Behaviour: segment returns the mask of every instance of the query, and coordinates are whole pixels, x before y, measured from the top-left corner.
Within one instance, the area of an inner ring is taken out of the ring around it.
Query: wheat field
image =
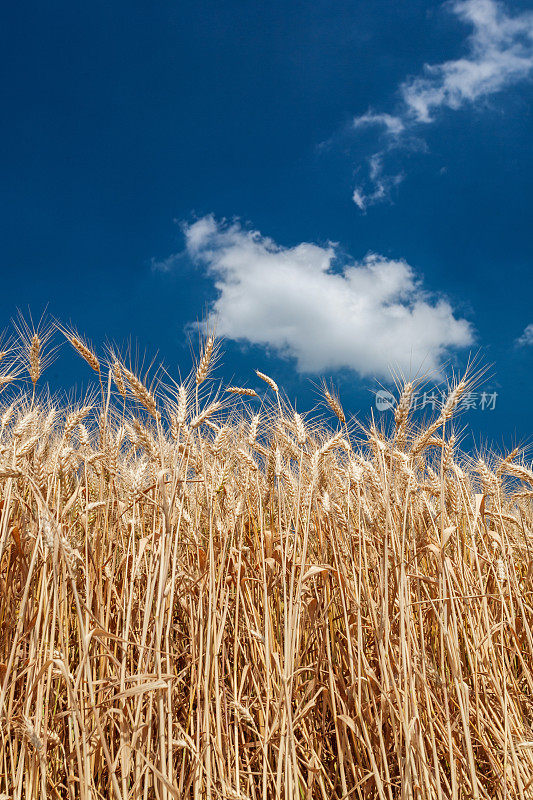
[[[390,429],[354,423],[331,388],[323,387],[323,407],[316,414],[297,414],[273,379],[258,371],[253,389],[223,386],[211,373],[220,353],[213,337],[205,338],[190,377],[179,382],[160,370],[153,381],[114,351],[97,352],[71,328],[45,329],[22,323],[1,354],[0,441],[0,799],[155,800],[217,798],[268,800],[511,798],[533,798],[533,473],[519,451],[470,455],[461,451],[454,415],[473,378],[454,381],[441,408],[422,427],[410,418],[410,400],[416,385],[403,383]],[[95,384],[82,403],[58,401],[48,393],[44,370],[60,338],[86,361]]]

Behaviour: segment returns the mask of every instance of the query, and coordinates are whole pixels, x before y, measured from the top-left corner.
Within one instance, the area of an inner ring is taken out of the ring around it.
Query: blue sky
[[[187,332],[193,322],[211,313],[225,337],[225,363],[220,375],[232,383],[256,386],[253,367],[271,373],[303,409],[318,401],[313,384],[328,375],[338,384],[345,406],[366,419],[378,380],[387,386],[389,370],[461,368],[472,352],[490,369],[479,390],[498,394],[494,409],[466,410],[462,420],[473,428],[475,442],[512,443],[528,439],[533,386],[532,231],[533,168],[533,9],[530,2],[479,0],[446,3],[422,1],[213,2],[96,3],[13,3],[4,12],[1,40],[4,123],[2,127],[2,317],[6,325],[19,307],[38,316],[46,303],[52,315],[78,326],[94,343],[138,341],[140,350],[159,354],[172,370],[190,366]],[[49,373],[54,386],[87,380],[83,368],[65,353]]]

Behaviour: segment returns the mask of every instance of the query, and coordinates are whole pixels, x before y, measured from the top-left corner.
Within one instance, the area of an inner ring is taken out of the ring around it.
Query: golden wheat
[[[0,409],[0,797],[139,800],[182,798],[419,800],[532,798],[533,774],[533,472],[517,450],[505,455],[483,454],[475,462],[460,450],[450,424],[468,381],[456,382],[436,419],[421,429],[409,415],[413,384],[404,384],[391,431],[371,426],[363,437],[353,438],[342,407],[330,389],[324,396],[334,415],[332,427],[281,403],[279,386],[262,373],[256,373],[275,391],[277,403],[256,413],[245,404],[253,391],[229,386],[229,402],[220,403],[216,386],[190,408],[190,389],[206,383],[217,345],[208,339],[196,369],[183,384],[158,385],[157,396],[116,358],[109,364],[120,396],[94,392],[84,406],[67,408],[35,394],[32,372]],[[91,350],[92,369],[101,362]],[[23,373],[13,365],[14,383]]]

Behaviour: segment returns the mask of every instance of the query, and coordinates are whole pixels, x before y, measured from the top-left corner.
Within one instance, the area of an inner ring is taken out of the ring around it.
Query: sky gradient
[[[443,377],[464,366],[472,352],[489,370],[478,390],[477,405],[460,418],[472,428],[474,443],[512,444],[529,440],[533,380],[532,237],[533,163],[533,11],[530,3],[475,0],[443,4],[416,0],[362,2],[165,2],[156,3],[17,3],[7,8],[1,37],[4,124],[2,128],[2,318],[6,326],[19,308],[39,316],[44,306],[64,323],[72,322],[99,347],[107,340],[134,343],[150,358],[157,351],[171,372],[190,368],[188,337],[196,320],[212,317],[225,338],[224,380],[257,388],[253,367],[273,375],[303,410],[317,403],[316,383],[331,375],[349,411],[367,419],[380,383],[388,387],[390,370],[408,374],[421,368]],[[49,372],[54,388],[88,381],[82,366],[65,352]],[[481,392],[498,393],[494,409],[481,405]]]

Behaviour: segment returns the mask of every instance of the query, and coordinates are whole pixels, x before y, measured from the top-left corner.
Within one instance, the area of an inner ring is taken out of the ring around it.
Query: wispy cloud
[[[170,272],[177,266],[184,256],[184,253],[175,253],[163,259],[158,259],[154,257],[151,259],[150,264],[152,271],[165,273]]]
[[[517,346],[533,346],[533,324],[527,325],[522,334],[516,341]]]
[[[405,131],[405,124],[401,117],[385,113],[374,113],[369,111],[353,120],[353,128],[370,127],[381,127],[385,129],[387,133],[396,136]]]
[[[431,297],[424,290],[412,267],[402,260],[391,260],[376,254],[338,266],[339,248],[332,244],[324,246],[303,242],[294,247],[283,247],[256,231],[246,229],[238,222],[231,223],[219,222],[211,215],[185,227],[186,249],[193,261],[203,267],[214,281],[218,296],[211,309],[218,333],[231,339],[274,348],[280,354],[294,358],[299,372],[317,373],[348,367],[363,375],[388,375],[391,366],[407,372],[423,363],[428,370],[438,369],[448,349],[467,346],[474,340],[471,326],[466,320],[457,318],[450,303],[442,297]]]
[[[383,162],[385,153],[379,152],[372,155],[368,161],[368,173],[370,189],[364,190],[362,186],[356,187],[353,192],[352,198],[361,211],[365,212],[367,207],[390,197],[391,191],[401,183],[405,176],[403,172],[395,174],[387,174],[384,169]]]
[[[354,119],[354,129],[371,126],[381,128],[382,148],[368,159],[366,180],[355,187],[353,200],[363,212],[368,206],[390,197],[391,190],[398,182],[386,175],[386,156],[394,150],[408,146],[413,137],[420,136],[423,126],[436,122],[443,109],[457,110],[466,105],[479,103],[508,87],[530,78],[533,73],[533,12],[510,15],[502,4],[492,0],[456,0],[446,5],[460,20],[473,28],[466,40],[464,57],[435,64],[426,64],[421,75],[408,78],[398,88],[399,101],[393,113],[378,113],[370,110]]]

